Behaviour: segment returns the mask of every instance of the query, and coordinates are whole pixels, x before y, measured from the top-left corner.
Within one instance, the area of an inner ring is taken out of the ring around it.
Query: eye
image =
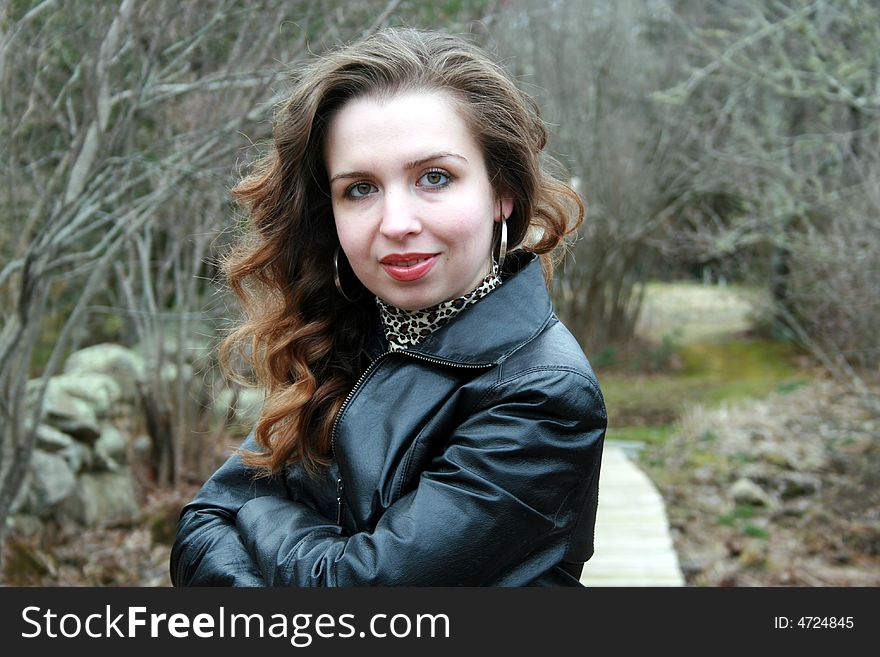
[[[417,181],[417,186],[436,189],[446,187],[452,180],[451,175],[445,171],[437,169],[433,169],[424,173]]]
[[[346,197],[354,199],[358,199],[363,198],[374,192],[378,191],[376,186],[367,182],[359,182],[350,186],[345,193]]]

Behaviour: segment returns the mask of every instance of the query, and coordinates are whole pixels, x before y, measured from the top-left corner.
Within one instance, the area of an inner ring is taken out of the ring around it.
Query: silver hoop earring
[[[498,259],[497,263],[499,271],[501,271],[507,252],[507,229],[506,218],[502,216],[500,232],[500,239]]]
[[[349,297],[345,292],[342,286],[340,276],[338,259],[340,247],[337,247],[334,253],[333,261],[334,269],[334,282],[337,289],[341,296],[350,302],[354,302],[360,299],[362,292],[355,298]]]

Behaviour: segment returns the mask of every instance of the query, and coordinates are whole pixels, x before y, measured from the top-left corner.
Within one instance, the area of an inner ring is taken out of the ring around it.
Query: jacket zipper
[[[336,524],[341,526],[342,516],[342,505],[343,485],[343,481],[341,477],[337,479],[337,491],[336,489],[337,497],[337,511]]]
[[[397,353],[416,360],[462,369],[482,369],[491,367],[492,363],[480,364],[467,364],[433,358],[406,351],[386,351],[373,360],[368,367],[362,374],[346,397],[336,416],[331,434],[331,454],[335,459],[335,444],[338,424],[346,408],[362,383],[380,361],[390,354]],[[337,525],[341,524],[342,518],[343,496],[343,482],[341,469],[336,483],[337,503]]]

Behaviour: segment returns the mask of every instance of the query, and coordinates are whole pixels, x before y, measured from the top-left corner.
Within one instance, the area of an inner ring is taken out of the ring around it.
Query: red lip
[[[399,281],[406,282],[418,280],[427,274],[438,260],[440,254],[434,253],[394,253],[387,255],[380,259],[379,263],[389,276]]]

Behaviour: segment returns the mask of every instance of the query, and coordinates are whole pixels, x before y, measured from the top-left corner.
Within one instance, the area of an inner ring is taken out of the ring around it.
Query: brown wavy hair
[[[333,257],[338,246],[323,155],[326,129],[331,118],[350,99],[367,96],[387,96],[410,91],[445,91],[453,97],[483,151],[489,176],[498,197],[514,198],[514,208],[508,220],[508,248],[522,248],[541,255],[548,284],[560,243],[582,223],[584,207],[576,192],[543,169],[542,152],[548,137],[536,105],[485,52],[459,36],[417,30],[389,28],[318,57],[300,71],[286,100],[276,110],[271,148],[232,192],[248,215],[248,231],[223,260],[223,271],[244,309],[243,323],[222,341],[220,356],[224,370],[239,381],[231,364],[234,354],[242,355],[267,396],[254,436],[262,452],[243,452],[243,460],[267,476],[298,460],[312,474],[329,463],[334,419],[365,365],[363,347],[376,306],[369,293],[353,303],[343,298],[334,286]]]

